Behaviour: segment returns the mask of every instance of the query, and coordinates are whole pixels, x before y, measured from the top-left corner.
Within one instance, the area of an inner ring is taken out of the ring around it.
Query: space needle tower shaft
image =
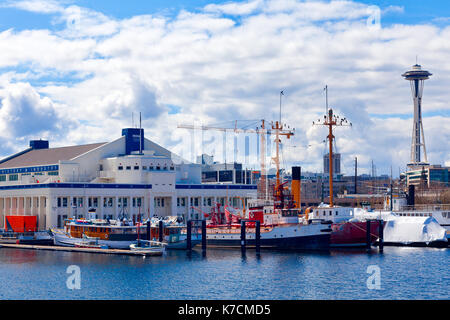
[[[425,140],[422,119],[422,100],[424,83],[432,74],[422,69],[420,65],[417,64],[412,67],[412,70],[406,72],[402,75],[406,80],[410,81],[411,88],[414,105],[414,117],[411,148],[411,159],[408,166],[415,167],[428,164],[427,154],[426,153]],[[421,157],[421,149],[423,146],[423,160]]]

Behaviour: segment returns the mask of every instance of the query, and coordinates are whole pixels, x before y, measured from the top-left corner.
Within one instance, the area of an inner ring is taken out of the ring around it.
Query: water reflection
[[[168,251],[161,257],[120,256],[83,253],[24,250],[0,248],[0,281],[4,284],[0,288],[0,298],[35,299],[39,297],[47,299],[138,299],[142,298],[161,299],[353,299],[373,299],[449,297],[450,277],[445,278],[450,251],[446,249],[386,247],[384,254],[378,254],[377,249],[368,255],[364,249],[342,249],[325,252],[283,252],[262,250],[259,257],[254,250],[247,250],[243,257],[240,249],[209,249],[205,258],[200,250],[194,250],[189,254],[185,251]],[[67,278],[66,267],[73,264],[80,265],[82,274],[82,290],[75,292],[68,290],[64,284]],[[366,286],[368,265],[379,265],[382,271],[382,292],[369,291]]]

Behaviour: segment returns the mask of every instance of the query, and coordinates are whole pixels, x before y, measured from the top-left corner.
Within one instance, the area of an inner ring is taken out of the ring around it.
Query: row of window
[[[333,215],[331,209],[329,212],[329,216],[332,216]],[[324,210],[323,212],[323,216],[326,216],[327,214]],[[317,210],[316,213],[317,214],[319,215],[320,213],[321,212]],[[335,214],[335,216],[338,216],[338,211],[336,211]]]
[[[0,175],[0,182],[11,181],[18,181],[19,179],[19,175],[17,174],[11,174],[7,175],[3,174],[4,175]],[[52,171],[54,172],[48,172],[47,174],[50,176],[58,176],[60,172],[56,171]],[[20,175],[23,176],[29,176],[32,174],[30,173],[24,173]],[[37,175],[43,175],[43,173],[34,173],[35,177]]]
[[[234,207],[239,207],[241,204],[241,199],[239,198],[229,198],[228,200],[228,204]],[[215,205],[214,198],[215,197],[204,197],[203,200],[203,206],[213,206]],[[190,200],[190,204],[188,205],[197,207],[200,205],[201,201],[201,197],[191,197]],[[177,207],[185,207],[188,201],[188,198],[184,197],[180,197],[178,198],[177,199]],[[227,198],[225,197],[220,197],[216,198],[216,200],[221,206],[225,206],[227,203]]]
[[[162,170],[167,171],[168,169],[167,165],[163,167],[159,166],[152,166],[146,167],[148,166],[142,166],[142,170],[147,171],[147,170],[151,171],[156,170],[158,171]],[[140,166],[133,166],[133,170],[140,170]],[[124,170],[124,166],[118,166],[118,170],[120,171]],[[127,166],[126,165],[125,170],[131,170],[132,168],[132,166]],[[170,171],[174,171],[175,169],[172,165],[170,168],[169,166]]]
[[[68,207],[69,203],[69,197],[57,197],[57,207]],[[88,207],[92,207],[95,208],[99,207],[100,198],[96,197],[88,197]],[[84,197],[73,197],[71,205],[73,207],[83,207]],[[114,199],[113,197],[104,197],[103,200],[103,207],[105,208],[109,207],[113,207]],[[142,197],[132,197],[132,207],[142,207],[143,199]],[[128,207],[128,197],[118,197],[118,207]]]
[[[25,207],[25,198],[15,198],[10,202],[9,207],[12,208],[17,208],[18,206],[18,200],[20,199],[20,205],[21,207]],[[33,203],[32,204],[33,199],[32,198],[28,198],[27,205],[28,208],[31,208]],[[34,207],[39,208],[40,202],[40,198],[36,198],[36,203],[35,201],[36,206]],[[4,202],[3,200],[3,209],[7,209],[7,205],[6,198]],[[42,204],[45,209],[46,205],[46,198],[43,199],[43,204]]]

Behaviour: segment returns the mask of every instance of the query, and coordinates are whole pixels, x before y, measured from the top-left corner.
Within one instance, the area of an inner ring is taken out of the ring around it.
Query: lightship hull
[[[331,227],[332,229],[330,244],[331,247],[363,247],[367,245],[367,226],[366,222],[343,222],[339,223],[333,223]],[[370,239],[370,243],[373,244],[378,240],[379,236],[379,221],[371,221],[370,233],[371,235]]]

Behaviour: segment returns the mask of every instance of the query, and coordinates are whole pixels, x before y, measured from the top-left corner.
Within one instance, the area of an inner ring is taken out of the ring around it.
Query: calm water
[[[194,251],[189,259],[186,252],[168,252],[165,256],[148,258],[80,253],[25,250],[0,248],[0,299],[450,299],[449,249],[409,248],[386,247],[383,255],[374,249],[372,255],[361,251],[338,251],[322,254],[263,252],[260,259],[256,258],[254,251],[248,251],[245,259],[238,250],[209,250],[206,258],[202,257],[201,252]],[[69,290],[65,283],[69,276],[66,272],[68,265],[79,265],[81,272],[81,290]],[[381,271],[381,290],[368,290],[366,283],[368,276],[367,267],[371,265],[378,265]]]

